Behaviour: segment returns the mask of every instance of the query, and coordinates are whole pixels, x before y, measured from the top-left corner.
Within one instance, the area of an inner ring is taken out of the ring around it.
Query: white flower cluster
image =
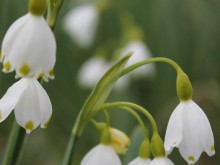
[[[3,72],[7,73],[15,71],[16,73],[16,77],[21,79],[9,88],[5,94],[0,101],[0,122],[4,121],[14,108],[14,110],[16,119],[19,125],[26,129],[26,132],[29,133],[34,129],[40,124],[42,128],[46,127],[52,114],[52,108],[50,100],[47,94],[43,88],[37,80],[37,78],[42,78],[47,81],[49,78],[52,79],[54,78],[53,68],[55,64],[56,56],[56,43],[54,35],[50,28],[46,22],[43,16],[35,15],[30,12],[23,16],[14,22],[7,31],[2,43],[1,52],[1,61],[3,64]]]

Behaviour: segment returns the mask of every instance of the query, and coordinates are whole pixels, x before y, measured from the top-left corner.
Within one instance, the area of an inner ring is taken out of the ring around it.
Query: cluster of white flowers
[[[47,81],[54,78],[53,68],[55,64],[56,56],[56,43],[54,35],[52,31],[46,22],[43,16],[30,12],[23,16],[14,22],[7,31],[2,43],[1,52],[2,50],[1,61],[3,64],[3,72],[7,73],[15,71],[16,73],[16,78],[21,78],[20,80],[10,87],[0,101],[0,122],[4,121],[14,108],[14,110],[16,119],[19,125],[26,129],[26,132],[29,133],[34,129],[40,124],[42,128],[46,127],[52,114],[52,108],[50,100],[47,94],[43,88],[37,80],[37,78],[42,78]]]

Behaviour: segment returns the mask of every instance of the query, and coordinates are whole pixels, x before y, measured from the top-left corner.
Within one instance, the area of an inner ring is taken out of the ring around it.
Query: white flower
[[[81,86],[85,87],[92,88],[96,85],[98,81],[104,74],[108,69],[110,67],[108,63],[106,62],[104,58],[97,56],[96,56],[89,59],[82,65],[78,75],[78,81]]]
[[[84,48],[90,46],[94,40],[98,23],[99,19],[99,13],[95,5],[88,3],[90,4],[85,4],[74,8],[70,11],[64,19],[64,23],[63,26],[66,31],[79,46]]]
[[[99,144],[88,152],[85,156],[81,162],[81,165],[121,165],[120,159],[119,158],[112,147],[108,145]]]
[[[26,129],[26,132],[29,133],[34,129],[40,124],[41,124],[41,128],[45,128],[47,125],[49,121],[52,114],[52,106],[49,98],[47,94],[43,88],[38,81],[34,78],[23,78],[17,82],[10,87],[7,91],[5,95],[1,98],[0,103],[0,122],[4,121],[14,108],[15,118],[19,125]]]
[[[173,147],[175,147],[179,148],[180,153],[184,159],[189,163],[187,164],[194,164],[199,158],[202,152],[204,151],[210,156],[214,155],[215,154],[214,145],[214,139],[211,127],[209,122],[205,114],[202,110],[196,103],[191,100],[184,102],[180,102],[180,103],[173,112],[170,118],[167,129],[165,137],[165,144],[164,142],[166,152],[169,153],[172,151]]]
[[[166,157],[156,157],[156,159],[155,157],[149,165],[174,165],[174,164],[171,160]]]
[[[148,165],[152,162],[151,161],[148,157],[148,159],[144,159],[140,157],[138,157],[129,163],[127,164],[130,165]]]
[[[145,43],[142,42],[137,40],[138,41],[132,41],[127,44],[123,49],[121,55],[123,56],[128,53],[132,51],[135,53],[131,56],[131,57],[126,65],[126,67],[141,61],[143,60],[147,60],[147,59],[152,57],[152,56]],[[155,71],[155,67],[154,64],[147,64],[149,65],[145,65],[131,72],[131,75],[135,77],[145,76],[149,76],[153,75]]]
[[[29,13],[20,18],[11,25],[6,34],[3,40],[2,47],[2,54],[1,59],[3,63],[3,72],[9,72],[16,71],[17,77],[30,76],[42,76],[46,79],[47,78],[53,78],[53,68],[55,63],[56,57],[56,43],[55,38],[51,30],[47,24],[43,16],[35,16]]]

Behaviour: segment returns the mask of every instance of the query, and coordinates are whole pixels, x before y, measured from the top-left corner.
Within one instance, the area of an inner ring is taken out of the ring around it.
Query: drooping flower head
[[[99,12],[96,7],[95,4],[85,4],[81,5],[72,9],[67,15],[64,20],[64,25],[63,23],[64,28],[66,31],[79,46],[85,48],[91,46],[91,45],[94,40],[99,19]]]
[[[192,164],[196,163],[200,156],[203,151],[204,151],[210,156],[214,155],[215,154],[214,145],[214,139],[211,127],[209,122],[208,119],[203,111],[196,103],[191,100],[188,101],[182,102],[180,102],[180,103],[173,112],[169,120],[169,121],[166,132],[165,139],[165,148],[167,153],[170,153],[172,151],[173,147],[175,147],[179,148],[180,153],[183,157],[188,163],[188,164]]]
[[[12,111],[14,109],[15,116],[16,120],[21,127],[25,128],[27,133],[29,133],[34,129],[40,124],[42,128],[46,128],[52,114],[52,106],[49,98],[47,94],[43,88],[38,81],[34,78],[23,78],[17,82],[10,87],[7,91],[5,95],[1,98],[0,103],[0,122],[4,121]]]
[[[38,7],[34,6],[35,7],[29,6],[30,12],[17,20],[12,24],[6,33],[3,40],[1,50],[2,51],[1,60],[3,64],[3,71],[6,73],[16,70],[16,77],[34,76],[38,77],[41,76],[46,79],[54,77],[53,72],[53,68],[55,64],[56,57],[56,43],[55,38],[51,30],[45,20],[43,16],[44,7],[45,0],[41,0],[37,2],[33,0],[31,0],[37,4],[42,2],[42,6]]]
[[[119,158],[112,147],[109,145],[99,144],[88,152],[85,156],[81,162],[81,165],[121,165],[120,159]]]

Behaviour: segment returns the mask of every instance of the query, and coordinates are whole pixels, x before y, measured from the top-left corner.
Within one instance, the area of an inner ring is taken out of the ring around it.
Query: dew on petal
[[[26,63],[24,64],[23,64],[19,70],[19,72],[22,76],[26,76],[30,71],[30,68],[28,64]]]
[[[33,121],[32,120],[28,121],[25,125],[25,128],[28,135],[33,129],[34,127]]]
[[[11,69],[11,65],[9,61],[7,61],[3,66],[3,72],[9,72]]]

